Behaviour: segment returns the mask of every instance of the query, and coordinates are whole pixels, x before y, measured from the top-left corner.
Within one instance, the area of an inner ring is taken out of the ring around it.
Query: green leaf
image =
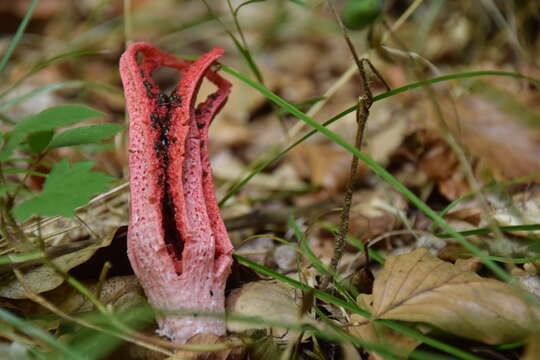
[[[14,190],[17,186],[14,184],[7,184],[7,185],[0,187],[0,196],[2,196],[10,191]]]
[[[111,124],[101,124],[95,125],[83,126],[67,130],[55,136],[50,145],[51,148],[56,148],[66,146],[73,146],[78,145],[99,143],[103,140],[112,137],[123,129],[123,125]]]
[[[100,172],[90,172],[94,162],[86,162],[86,161],[70,164],[66,158],[53,168],[46,181],[42,192],[33,198],[22,203],[13,210],[14,215],[21,221],[25,220],[33,215],[70,217],[74,215],[75,209],[86,204],[94,194],[108,190],[106,183],[113,181],[115,178]]]
[[[384,9],[384,5],[382,0],[350,0],[344,5],[341,16],[344,25],[350,29],[360,30],[374,23],[382,13]]]
[[[233,16],[237,16],[240,9],[244,6],[254,3],[259,2],[263,2],[267,0],[249,0],[247,1],[246,1],[237,6],[233,13]]]
[[[5,309],[0,309],[0,319],[4,324],[8,324],[26,334],[33,339],[37,339],[46,344],[62,352],[67,358],[74,359],[86,359],[86,357],[54,337],[48,332],[44,330],[30,321],[21,319]]]
[[[11,133],[28,133],[37,131],[52,130],[64,126],[70,125],[91,118],[101,116],[104,114],[82,105],[62,105],[60,106],[52,107],[44,110],[38,114],[32,115],[22,120]]]
[[[81,105],[63,105],[49,108],[37,114],[25,118],[17,124],[13,130],[6,134],[7,140],[0,154],[0,161],[7,160],[17,146],[31,133],[43,131],[50,131],[60,127],[69,125],[91,118],[104,115],[102,113]]]
[[[309,9],[310,6],[305,2],[302,0],[289,0],[290,2],[298,5],[304,7],[304,8]]]
[[[42,152],[47,146],[50,142],[54,134],[53,130],[46,130],[44,131],[34,132],[28,135],[27,139],[28,145],[30,149],[33,153],[38,154]]]

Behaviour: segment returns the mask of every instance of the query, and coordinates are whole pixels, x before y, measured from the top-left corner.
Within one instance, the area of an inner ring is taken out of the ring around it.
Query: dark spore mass
[[[162,225],[165,243],[171,257],[179,261],[182,259],[182,253],[184,245],[182,235],[178,229],[176,223],[176,211],[170,189],[170,181],[167,171],[169,164],[169,143],[178,141],[176,137],[169,139],[169,133],[171,114],[171,108],[180,106],[180,96],[174,91],[169,96],[160,91],[156,93],[151,91],[154,87],[147,79],[142,82],[146,89],[146,93],[149,98],[153,99],[155,108],[150,114],[150,124],[152,129],[157,130],[156,139],[154,143],[154,147],[155,153],[159,160],[161,172],[158,177],[158,184],[163,190],[161,202],[162,211]]]

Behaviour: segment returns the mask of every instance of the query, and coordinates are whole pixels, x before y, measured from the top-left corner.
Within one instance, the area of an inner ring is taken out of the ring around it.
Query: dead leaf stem
[[[331,274],[335,274],[340,260],[342,256],[345,243],[345,239],[349,229],[350,210],[352,201],[354,186],[355,175],[358,169],[358,159],[354,154],[351,161],[350,174],[348,180],[343,206],[340,218],[340,229],[336,237],[334,248],[334,253],[332,257],[329,270],[329,274],[324,278],[321,285],[321,289],[326,289],[329,283]],[[362,96],[359,100],[358,108],[356,113],[357,125],[357,129],[355,141],[355,147],[359,149],[361,148],[365,127],[369,114],[369,102]]]
[[[355,141],[355,147],[360,150],[370,109],[373,103],[373,98],[365,67],[365,63],[367,65],[387,90],[391,90],[389,86],[372,64],[367,58],[360,59],[352,42],[349,37],[346,29],[331,0],[326,0],[342,32],[344,38],[354,59],[356,65],[362,80],[363,94],[358,101],[358,106],[356,111],[357,129]],[[345,243],[345,239],[349,229],[350,209],[351,208],[354,185],[355,175],[358,169],[358,158],[353,155],[351,162],[350,174],[348,180],[340,222],[340,230],[336,237],[334,248],[334,252],[329,269],[329,274],[324,277],[321,286],[323,290],[327,288],[332,274],[336,273],[337,267],[342,256]]]

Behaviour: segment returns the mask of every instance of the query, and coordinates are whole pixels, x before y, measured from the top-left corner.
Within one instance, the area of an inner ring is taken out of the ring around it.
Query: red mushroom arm
[[[129,164],[131,197],[128,236],[128,255],[133,268],[150,302],[154,307],[167,311],[224,312],[224,285],[230,272],[232,247],[215,198],[211,171],[208,155],[208,126],[226,101],[231,87],[230,83],[208,68],[223,54],[223,49],[214,49],[193,62],[182,61],[145,43],[133,43],[120,58],[120,70],[130,119],[129,136]],[[225,334],[224,321],[215,318],[166,315],[158,319],[159,333],[168,337],[175,343],[184,343],[196,333]],[[163,94],[150,75],[160,66],[176,68],[181,72],[181,80],[171,95]],[[198,91],[204,76],[219,88],[202,103],[194,107]]]

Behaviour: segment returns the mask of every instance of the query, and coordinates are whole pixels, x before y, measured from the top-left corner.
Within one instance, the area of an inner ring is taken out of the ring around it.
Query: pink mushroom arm
[[[231,87],[230,83],[211,70],[210,66],[222,55],[223,49],[214,49],[193,62],[182,61],[145,43],[133,43],[120,58],[120,70],[130,119],[129,136],[129,164],[131,197],[128,236],[128,255],[133,268],[151,304],[156,308],[167,311],[224,312],[224,285],[230,272],[232,247],[215,198],[211,171],[208,155],[208,126],[226,101]],[[225,327],[222,320],[210,317],[192,317],[167,315],[157,319],[159,326],[159,333],[168,337],[175,343],[184,343],[196,333],[225,334]],[[176,68],[181,72],[181,80],[171,95],[163,94],[150,75],[160,66]],[[194,107],[198,91],[204,76],[219,88],[202,103]]]

